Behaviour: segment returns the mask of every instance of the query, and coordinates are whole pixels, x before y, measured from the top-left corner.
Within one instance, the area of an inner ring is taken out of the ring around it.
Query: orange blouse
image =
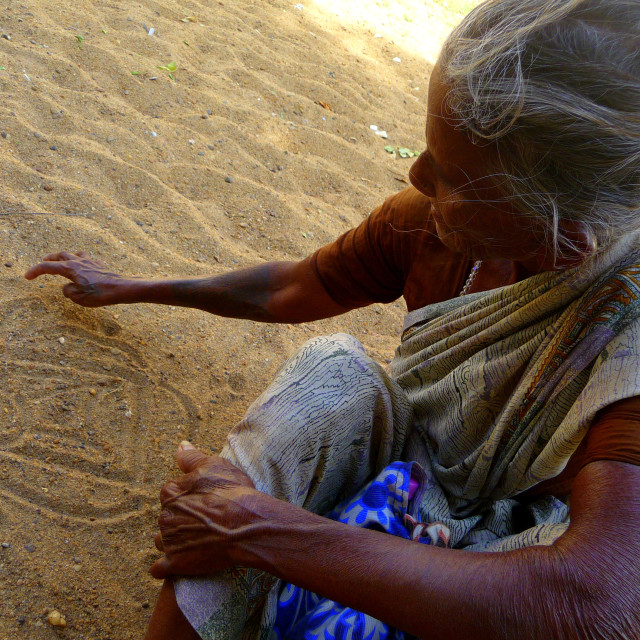
[[[387,303],[404,296],[409,311],[458,296],[472,267],[472,260],[453,252],[442,244],[438,237],[430,211],[430,200],[414,188],[410,187],[389,198],[356,228],[349,231],[332,243],[323,247],[307,259],[332,300],[345,307],[355,308],[378,302]],[[640,465],[640,396],[615,403],[599,412],[587,435],[561,475],[528,491],[528,496],[549,493],[564,495],[569,493],[574,478],[583,466],[596,460],[611,460]],[[473,284],[473,291],[486,290],[514,283],[530,275],[513,261],[484,261]]]

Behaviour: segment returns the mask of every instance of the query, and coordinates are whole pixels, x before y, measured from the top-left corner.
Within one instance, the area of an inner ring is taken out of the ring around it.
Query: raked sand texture
[[[272,326],[219,318],[195,311],[145,305],[84,309],[62,298],[59,278],[24,281],[22,273],[49,251],[86,250],[123,274],[148,276],[205,276],[272,260],[298,260],[360,222],[382,199],[405,187],[410,161],[385,151],[385,145],[422,150],[427,83],[437,44],[457,17],[439,5],[413,0],[342,5],[240,0],[219,2],[5,1],[0,16],[0,278],[0,418],[0,640],[54,638],[127,640],[142,638],[159,586],[146,571],[157,555],[153,542],[160,484],[175,473],[174,448],[185,437],[206,450],[220,448],[228,431],[287,356],[311,336],[341,330],[354,334],[383,366],[392,357],[405,309],[403,301],[353,312],[337,319],[296,326]],[[52,627],[46,615],[56,609],[66,618],[66,628]],[[386,141],[370,128],[373,123],[388,134]]]

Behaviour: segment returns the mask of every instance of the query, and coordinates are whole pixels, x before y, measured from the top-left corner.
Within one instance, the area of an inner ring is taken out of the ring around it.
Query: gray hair
[[[489,0],[476,7],[447,38],[440,59],[444,81],[448,86],[447,102],[459,127],[467,131],[476,144],[491,144],[497,151],[491,173],[500,176],[499,187],[523,214],[542,217],[548,231],[548,242],[556,257],[574,247],[570,237],[563,234],[559,224],[563,219],[580,223],[598,249],[606,246],[617,237],[640,230],[640,0]]]

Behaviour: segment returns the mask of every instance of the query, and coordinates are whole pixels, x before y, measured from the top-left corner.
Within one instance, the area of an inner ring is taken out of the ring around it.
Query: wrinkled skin
[[[249,520],[251,502],[268,497],[255,490],[251,481],[244,473],[227,461],[215,455],[205,455],[186,442],[179,447],[177,458],[179,467],[185,474],[166,483],[160,493],[162,510],[158,520],[160,532],[155,538],[156,546],[166,555],[151,566],[151,574],[157,578],[164,578],[170,575],[186,575],[211,574],[237,564],[241,559],[235,554],[237,541],[243,537],[245,525]]]
[[[24,275],[29,281],[43,275],[60,275],[72,281],[63,286],[63,294],[74,302],[86,307],[97,307],[116,304],[151,303],[194,308],[225,317],[244,318],[262,322],[281,322],[286,323],[307,322],[344,313],[348,310],[334,301],[307,260],[266,263],[247,268],[202,278],[172,279],[147,279],[139,277],[124,277],[107,269],[101,261],[92,259],[86,252],[71,253],[63,251],[45,256],[40,263],[30,268]]]
[[[78,304],[87,307],[97,307],[120,303],[122,285],[128,281],[120,275],[110,271],[106,267],[100,260],[93,259],[85,252],[71,253],[63,251],[45,256],[40,263],[30,268],[25,274],[25,279],[32,280],[43,274],[60,275],[72,281],[63,286],[63,295]]]

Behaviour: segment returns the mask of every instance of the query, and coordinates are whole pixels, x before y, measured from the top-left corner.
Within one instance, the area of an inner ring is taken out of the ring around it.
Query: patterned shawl
[[[585,435],[596,411],[616,401],[640,394],[640,252],[637,235],[621,241],[605,253],[570,271],[544,273],[504,288],[457,298],[411,313],[391,371],[406,392],[415,411],[415,431],[428,455],[421,459],[427,475],[427,488],[422,500],[421,516],[424,522],[443,521],[452,529],[452,545],[473,548],[504,549],[554,541],[568,525],[568,508],[557,501],[538,507],[544,513],[536,522],[559,526],[546,527],[543,539],[531,539],[541,531],[532,531],[522,540],[499,541],[514,534],[511,497],[561,472]]]
[[[411,532],[426,531],[433,542],[469,550],[502,551],[553,542],[567,529],[569,506],[556,497],[547,496],[526,504],[513,498],[524,490],[556,475],[566,466],[599,409],[640,392],[640,238],[630,237],[575,270],[545,273],[505,288],[458,298],[411,313],[392,370],[394,381],[362,352],[361,345],[347,335],[319,338],[307,344],[284,365],[271,387],[252,405],[244,421],[233,430],[234,454],[226,447],[222,454],[247,472],[261,490],[298,504],[316,491],[336,499],[331,470],[345,468],[367,476],[372,422],[392,428],[383,467],[398,458],[420,464],[392,465],[382,472],[385,478],[394,468],[399,480],[392,482],[402,513],[410,516]],[[203,639],[271,638],[279,592],[271,577],[252,569],[233,569],[215,576],[177,579],[175,586],[179,606]],[[325,446],[319,432],[357,449],[355,459],[341,446]],[[410,500],[408,488],[415,469],[419,487]]]

